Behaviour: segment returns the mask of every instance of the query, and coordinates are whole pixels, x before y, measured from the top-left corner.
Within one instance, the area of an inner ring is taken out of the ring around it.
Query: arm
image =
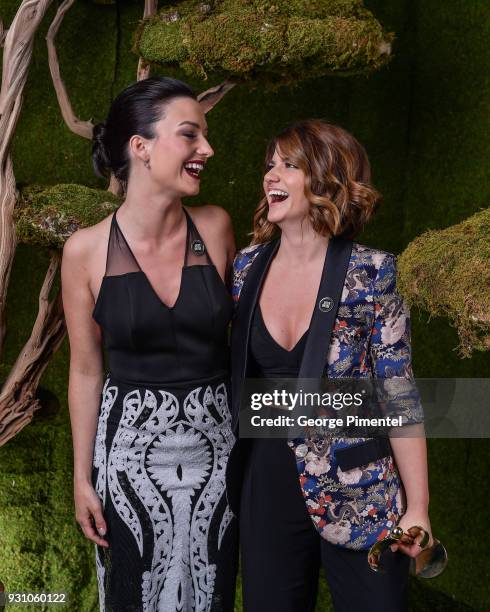
[[[370,348],[374,376],[378,378],[401,377],[412,381],[410,315],[408,307],[396,288],[396,261],[394,256],[387,255],[380,268],[374,287],[375,318]],[[431,533],[428,511],[429,499],[427,453],[423,424],[410,425],[410,437],[391,437],[390,441],[395,459],[406,494],[407,508],[399,523],[404,530],[417,524]],[[401,551],[411,556],[416,556],[421,549],[415,544],[411,546],[401,545],[393,545],[393,550],[399,547]]]
[[[97,325],[92,319],[93,299],[88,282],[88,271],[86,265],[89,251],[86,244],[86,236],[79,232],[69,238],[64,248],[61,273],[63,304],[70,345],[70,362],[68,398],[73,439],[74,459],[74,489],[76,518],[86,537],[98,544],[107,547],[108,543],[97,534],[94,527],[104,536],[106,531],[106,525],[102,513],[101,503],[91,483],[92,463],[99,408],[100,395],[103,381],[103,366],[100,331]]]

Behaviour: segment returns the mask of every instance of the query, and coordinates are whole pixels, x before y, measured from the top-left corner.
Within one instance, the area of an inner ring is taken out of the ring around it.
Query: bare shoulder
[[[91,268],[91,262],[100,259],[100,255],[107,249],[107,245],[112,215],[95,224],[95,225],[75,231],[68,239],[65,243],[63,250],[63,266],[71,268],[86,269]]]
[[[223,208],[216,205],[207,204],[205,205],[186,208],[194,221],[198,226],[209,233],[220,233],[231,229],[232,225],[231,218],[228,212]]]

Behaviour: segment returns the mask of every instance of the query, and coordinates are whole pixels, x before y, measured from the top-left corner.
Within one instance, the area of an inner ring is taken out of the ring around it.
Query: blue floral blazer
[[[329,347],[326,351],[325,373],[329,378],[344,377],[352,378],[373,377],[385,378],[402,377],[412,380],[409,309],[396,288],[396,257],[392,254],[353,242],[345,281]],[[299,481],[308,511],[316,528],[327,540],[340,546],[357,550],[364,550],[386,535],[403,514],[405,505],[403,489],[397,467],[391,454],[371,463],[342,471],[336,459],[336,451],[364,442],[365,438],[333,438],[323,445],[312,439],[299,439],[288,442],[296,457]],[[234,261],[233,300],[238,304],[246,278],[255,260],[268,243],[247,247],[238,253]],[[235,316],[240,319],[239,307]],[[246,365],[242,374],[246,375]]]

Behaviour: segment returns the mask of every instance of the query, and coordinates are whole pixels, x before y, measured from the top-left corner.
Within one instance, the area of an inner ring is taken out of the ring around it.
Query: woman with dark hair
[[[193,91],[185,83],[169,78],[153,77],[128,86],[113,102],[105,123],[94,126],[93,161],[97,175],[113,174],[124,186],[124,201],[116,212],[94,226],[75,232],[64,246],[62,273],[63,299],[71,350],[69,396],[74,448],[74,484],[76,517],[86,537],[96,543],[96,560],[101,610],[128,611],[232,611],[236,570],[236,525],[225,494],[225,468],[234,439],[228,405],[229,375],[228,327],[233,303],[225,285],[235,250],[231,223],[226,211],[215,206],[183,207],[181,198],[199,194],[200,175],[213,152],[208,142],[205,114]],[[104,381],[102,343],[106,349],[109,373]]]
[[[370,168],[365,149],[346,130],[319,120],[309,120],[290,126],[268,145],[263,186],[265,194],[255,213],[253,244],[239,253],[234,263],[233,294],[237,304],[232,337],[234,426],[237,425],[244,378],[370,378],[412,381],[409,311],[396,289],[395,256],[351,241],[375,212],[380,195],[370,183]],[[421,436],[381,438],[303,435],[289,439],[240,439],[232,452],[228,468],[230,503],[239,517],[242,558],[243,599],[245,612],[306,612],[314,610],[319,566],[324,566],[336,611],[396,612],[405,609],[409,560],[420,552],[420,538],[393,545],[383,556],[386,573],[374,573],[367,563],[367,549],[387,536],[397,523],[405,530],[418,525],[431,537],[428,510],[428,484],[425,437]],[[419,423],[416,406],[405,422]]]

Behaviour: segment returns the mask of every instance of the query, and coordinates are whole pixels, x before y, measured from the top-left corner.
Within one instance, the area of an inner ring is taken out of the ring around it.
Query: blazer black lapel
[[[335,236],[329,240],[321,279],[314,310],[310,324],[309,331],[298,378],[310,378],[321,379],[329,353],[332,331],[341,297],[352,249],[352,242]]]
[[[268,243],[254,260],[244,280],[237,307],[232,328],[231,343],[232,369],[232,422],[233,430],[237,426],[240,407],[240,402],[243,380],[246,375],[250,329],[254,310],[266,274],[279,245],[279,238]]]

